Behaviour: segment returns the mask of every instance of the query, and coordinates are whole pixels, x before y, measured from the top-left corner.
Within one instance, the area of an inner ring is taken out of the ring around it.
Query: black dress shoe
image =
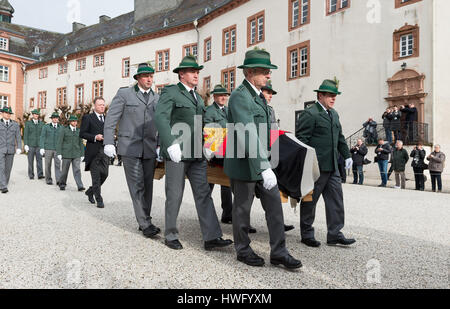
[[[4,188],[6,189],[2,189],[1,192],[3,194],[5,194],[9,192],[8,189]]]
[[[97,204],[97,208],[103,209],[104,208],[105,208],[104,202],[98,202]]]
[[[34,180],[34,177],[29,177],[30,180]]]
[[[53,185],[53,182],[47,182],[47,185]]]
[[[287,254],[289,255],[279,258],[271,258],[270,260],[271,264],[276,266],[281,265],[285,266],[288,269],[297,269],[302,267],[302,265],[301,261],[294,258],[291,255]]]
[[[37,178],[40,180],[46,178],[44,177],[46,176],[41,176]]]
[[[204,244],[205,251],[206,250],[211,250],[215,248],[219,248],[226,247],[234,243],[230,240],[224,240],[223,238],[219,238],[211,241],[206,241]]]
[[[321,246],[321,243],[313,238],[309,239],[302,239],[301,242],[307,246],[310,247],[316,248]]]
[[[246,256],[237,256],[237,260],[250,266],[258,267],[262,267],[266,264],[265,263],[264,259],[260,257],[253,252]]]
[[[88,198],[88,199],[91,204],[95,204],[96,203],[94,197],[93,193],[90,191],[88,189],[85,193],[86,196],[87,194]]]
[[[160,229],[153,225],[150,225],[149,227],[144,230],[143,231],[143,235],[148,238],[150,238],[154,237],[160,233],[161,231]]]
[[[295,229],[295,227],[291,225],[284,225],[284,228],[285,232],[288,232]]]
[[[60,186],[60,190],[63,191],[65,191],[65,186]]]
[[[248,233],[252,234],[256,234],[257,232],[257,230],[251,226],[250,226],[248,230]]]
[[[232,218],[222,218],[221,221],[223,224],[232,224]]]
[[[182,250],[183,248],[182,244],[177,240],[171,241],[165,240],[165,245],[171,249],[176,250]]]
[[[339,245],[348,246],[353,244],[357,242],[356,241],[355,239],[351,239],[341,238],[336,240],[330,241],[328,241],[327,244],[331,246]]]
[[[82,188],[79,188],[78,191],[81,192],[85,191],[86,190],[83,186]]]

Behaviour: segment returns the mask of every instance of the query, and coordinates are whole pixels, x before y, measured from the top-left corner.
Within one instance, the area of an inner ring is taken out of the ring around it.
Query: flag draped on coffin
[[[315,150],[299,141],[294,135],[285,131],[273,130],[271,132],[272,159],[274,172],[277,176],[280,191],[293,198],[299,200],[308,195],[314,188],[314,184],[318,179],[320,175],[318,163]],[[205,142],[204,144],[206,156],[210,159],[212,157],[223,158],[226,152],[227,130],[225,129],[205,128]]]

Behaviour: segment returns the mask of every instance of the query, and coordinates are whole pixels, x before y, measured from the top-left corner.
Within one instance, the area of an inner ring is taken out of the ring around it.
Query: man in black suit
[[[109,165],[109,159],[104,153],[104,147],[103,142],[104,138],[105,108],[105,100],[101,97],[94,98],[94,112],[83,117],[82,124],[80,130],[80,137],[87,140],[85,155],[85,171],[90,171],[92,180],[92,185],[85,193],[88,197],[89,201],[93,204],[97,203],[97,208],[104,208],[104,203],[101,194],[101,187],[108,177]]]

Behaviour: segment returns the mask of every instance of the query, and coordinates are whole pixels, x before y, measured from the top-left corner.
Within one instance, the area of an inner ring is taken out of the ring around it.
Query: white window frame
[[[10,71],[9,66],[6,66],[0,65],[0,82],[9,82],[10,76]]]
[[[414,37],[412,33],[407,34],[403,35],[400,38],[400,58],[412,56],[414,53]]]
[[[8,51],[9,47],[9,39],[7,38],[0,37],[0,50],[3,50]]]

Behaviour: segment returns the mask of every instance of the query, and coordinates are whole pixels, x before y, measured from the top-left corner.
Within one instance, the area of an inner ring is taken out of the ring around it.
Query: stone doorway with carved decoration
[[[424,122],[425,116],[425,98],[428,94],[424,90],[424,84],[425,76],[412,69],[404,69],[394,74],[393,77],[387,80],[389,91],[386,101],[388,102],[390,107],[397,106],[407,106],[411,104],[414,104],[418,112],[418,123],[415,125],[417,134],[419,134],[420,139],[427,143],[428,137],[428,130],[427,126]]]

